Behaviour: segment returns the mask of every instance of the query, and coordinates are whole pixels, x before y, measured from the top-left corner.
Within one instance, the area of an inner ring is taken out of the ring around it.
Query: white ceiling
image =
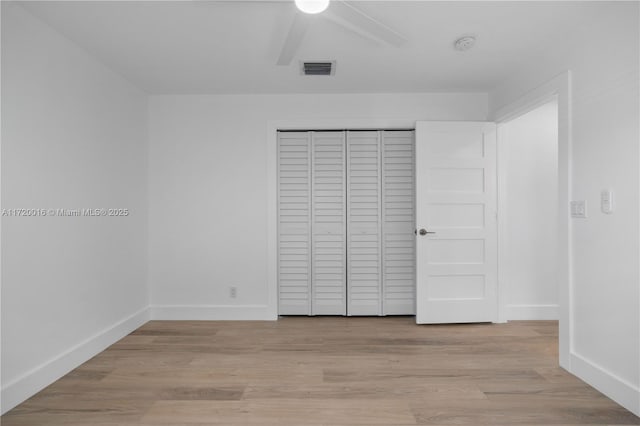
[[[179,1],[48,1],[23,3],[24,7],[87,50],[104,63],[149,93],[264,93],[488,91],[501,81],[549,53],[562,52],[580,39],[583,32],[615,2],[508,2],[356,1],[356,6],[371,16],[406,36],[408,42],[400,48],[376,43],[316,15],[291,66],[277,66],[276,61],[295,12],[293,1],[224,1],[184,0]],[[331,77],[304,77],[300,75],[299,60],[337,60],[336,75]],[[454,51],[452,42],[460,36],[469,34],[477,36],[477,47],[467,52]]]

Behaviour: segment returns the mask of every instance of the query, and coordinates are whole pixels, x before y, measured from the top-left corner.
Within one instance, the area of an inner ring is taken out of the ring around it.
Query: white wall
[[[150,269],[152,315],[157,318],[219,318],[270,319],[275,311],[274,300],[269,298],[267,286],[269,267],[269,216],[267,123],[278,120],[320,122],[333,119],[443,120],[485,120],[487,112],[487,97],[483,94],[379,94],[375,95],[245,95],[197,96],[151,96],[150,101],[149,189]],[[238,287],[237,299],[229,298],[229,285]]]
[[[640,415],[640,241],[639,110],[639,2],[615,2],[610,12],[589,28],[589,35],[576,40],[574,49],[563,55],[541,58],[525,72],[498,87],[491,96],[492,112],[513,102],[529,91],[567,69],[572,71],[572,200],[587,200],[589,218],[572,220],[573,311],[572,315],[573,335],[571,346],[571,371],[635,413]],[[599,212],[599,193],[606,187],[615,191],[616,212],[610,216]]]
[[[146,95],[91,58],[82,50],[29,14],[19,5],[2,2],[2,209],[35,208],[129,208],[130,217],[2,217],[2,408],[6,411],[146,321],[148,298],[146,283],[146,228],[147,218],[146,179]]]
[[[501,220],[505,220],[505,234],[501,268],[507,291],[507,319],[558,319],[557,249],[558,167],[558,106],[556,101],[546,104],[505,124],[503,130],[505,137],[503,157],[504,163],[499,165],[501,192],[505,197],[500,214]]]
[[[146,96],[16,5],[2,2],[2,208],[51,208],[124,207],[133,211],[129,218],[2,218],[2,409],[8,409],[146,320],[148,274],[154,316],[168,318],[268,318],[268,181],[267,123],[274,120],[387,119],[410,120],[486,120],[487,111],[485,94],[153,96],[149,106],[149,143],[146,147]],[[589,220],[573,221],[574,325],[572,371],[640,414],[640,269],[640,227],[638,123],[638,3],[616,3],[616,11],[591,28],[591,37],[578,40],[573,51],[532,64],[529,70],[498,87],[491,96],[492,111],[508,104],[567,68],[573,70],[573,199],[587,199],[591,207]],[[597,212],[599,191],[606,186],[616,190],[616,214],[609,216]],[[229,285],[238,286],[238,299],[229,299]],[[148,241],[146,183],[148,178],[149,202]]]

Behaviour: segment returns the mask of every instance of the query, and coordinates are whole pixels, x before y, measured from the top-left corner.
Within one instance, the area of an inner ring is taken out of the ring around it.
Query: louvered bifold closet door
[[[347,135],[347,239],[348,243],[347,254],[348,315],[382,315],[381,236],[381,190],[380,131],[349,131]]]
[[[346,315],[346,219],[345,192],[345,132],[312,132],[312,298],[311,315]]]
[[[382,248],[383,268],[383,315],[415,315],[415,239],[415,141],[414,131],[383,131],[382,136],[382,218],[383,240]]]
[[[312,282],[311,261],[311,138],[311,132],[278,132],[278,270],[279,292],[279,315],[311,315]]]

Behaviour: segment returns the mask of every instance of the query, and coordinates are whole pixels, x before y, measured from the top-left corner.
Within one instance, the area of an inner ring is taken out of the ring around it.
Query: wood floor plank
[[[105,383],[118,383],[124,386],[140,382],[163,385],[177,383],[186,383],[213,386],[218,386],[231,384],[266,383],[321,383],[323,376],[322,371],[318,369],[311,369],[295,367],[289,368],[285,371],[277,368],[243,367],[197,368],[181,368],[156,369],[138,368],[124,368],[116,369],[101,381]]]
[[[415,424],[415,419],[407,402],[400,400],[372,401],[368,399],[352,399],[347,401],[338,399],[306,400],[302,404],[300,399],[271,399],[234,402],[174,401],[158,401],[143,418],[143,422],[154,424],[170,423],[177,420],[185,422],[208,422],[212,424],[261,424],[270,423],[284,425],[311,425],[341,423],[357,425]]]
[[[424,368],[426,364],[433,369],[487,369],[532,370],[539,375],[543,377],[543,372],[557,367],[557,361],[554,357],[531,354],[524,354],[516,356],[505,356],[482,354],[474,354],[446,353],[444,352],[432,355],[393,354],[388,356],[387,359],[390,367],[400,369],[419,369]]]
[[[189,365],[196,368],[265,368],[288,369],[293,367],[298,368],[321,369],[339,365],[345,368],[353,368],[357,369],[368,368],[387,368],[392,366],[393,361],[378,354],[366,355],[356,357],[321,353],[309,351],[310,352],[296,352],[294,357],[291,352],[273,353],[261,353],[259,357],[242,357],[220,354],[198,354]]]
[[[154,402],[150,400],[145,401],[119,400],[84,401],[79,399],[70,399],[50,401],[33,398],[27,402],[15,408],[8,414],[2,416],[2,426],[65,425],[91,425],[98,422],[127,422],[132,423],[139,422]]]
[[[72,400],[79,401],[93,401],[94,403],[105,400],[125,399],[129,401],[138,400],[240,400],[245,392],[246,385],[207,386],[202,384],[194,386],[181,386],[176,383],[156,383],[142,382],[137,384],[131,383],[124,386],[120,383],[102,383],[98,386],[87,387],[83,392],[79,393],[76,386],[70,386],[65,383],[57,383],[40,392],[30,400],[30,404],[39,401],[59,401],[64,402]]]
[[[616,423],[627,425],[640,425],[640,419],[628,411],[614,404],[607,406],[592,405],[585,403],[561,403],[549,404],[550,400],[539,403],[523,398],[519,400],[502,401],[486,400],[462,401],[449,400],[445,403],[426,400],[420,403],[411,403],[411,407],[416,417],[417,423],[422,425],[445,424],[449,425],[472,424],[511,425],[532,424],[545,425],[557,423],[576,425],[606,424],[612,421]]]
[[[94,369],[138,368],[174,368],[188,365],[194,360],[194,353],[188,351],[180,352],[173,352],[158,350],[148,350],[114,349],[98,355],[90,361],[90,366]]]
[[[114,426],[169,425],[173,426],[236,425],[286,426],[427,425],[437,426],[452,425],[495,426],[640,425],[640,419],[558,366],[558,327],[555,321],[516,321],[505,324],[480,324],[417,326],[413,317],[352,318],[338,317],[287,317],[274,322],[242,321],[151,321],[1,417],[2,426],[51,426],[67,425]]]
[[[493,381],[506,382],[544,382],[544,378],[533,370],[525,369],[467,369],[397,368],[384,370],[380,369],[373,371],[356,371],[340,368],[324,369],[324,380],[328,382],[366,382],[395,381],[399,386],[406,382],[443,383],[484,383]]]
[[[526,399],[531,402],[536,401],[543,403],[547,400],[562,401],[572,401],[573,404],[577,401],[586,401],[592,404],[604,403],[611,404],[612,402],[593,388],[579,384],[551,383],[547,382],[539,383],[514,383],[494,382],[492,383],[483,383],[478,385],[479,389],[485,394],[487,398],[493,400]]]
[[[291,384],[285,385],[281,384],[271,385],[249,385],[244,392],[243,399],[364,399],[394,399],[413,400],[434,399],[445,400],[453,398],[460,399],[486,399],[486,394],[475,386],[469,385],[431,385],[419,383],[407,383],[402,386],[398,386],[394,383],[353,383],[343,384],[325,383],[317,385],[309,385]]]

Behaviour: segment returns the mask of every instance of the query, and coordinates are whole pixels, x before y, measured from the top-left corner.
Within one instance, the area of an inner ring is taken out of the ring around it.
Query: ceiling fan
[[[404,36],[368,15],[358,8],[351,2],[343,0],[294,0],[298,10],[291,25],[277,61],[277,65],[289,65],[293,59],[300,46],[307,31],[317,17],[325,18],[353,32],[376,42],[398,47],[404,44],[406,40]]]

